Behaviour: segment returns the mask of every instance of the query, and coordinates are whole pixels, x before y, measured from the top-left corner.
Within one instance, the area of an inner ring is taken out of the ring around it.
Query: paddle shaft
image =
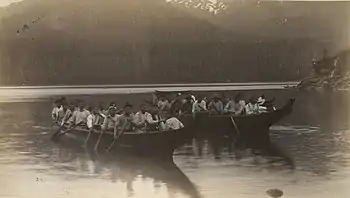
[[[59,127],[54,133],[51,137],[51,139],[54,139],[59,133],[62,129],[64,125],[63,125],[59,126]]]
[[[108,146],[107,152],[109,152],[111,150],[115,143],[124,132],[127,125],[127,123],[122,129],[120,133],[119,133],[117,137],[115,137],[113,141],[109,147]]]
[[[65,120],[69,120],[73,114],[70,115],[65,119],[61,121],[64,122],[63,124],[62,122],[61,125],[57,131],[51,136],[51,140],[52,139],[58,135],[58,134],[62,129],[64,125],[64,123],[67,121]],[[56,120],[53,125],[58,122]]]
[[[105,131],[105,129],[102,129],[102,130],[97,141],[95,145],[94,150],[97,150],[102,137]],[[110,119],[113,121],[110,116],[108,116],[104,119]]]
[[[93,128],[92,126],[90,130],[89,128],[89,132],[87,137],[84,143],[84,145],[86,145],[90,137],[93,130]]]
[[[105,129],[103,129],[100,134],[98,139],[95,145],[94,150],[97,150],[101,139],[103,134],[105,131]]]
[[[233,116],[230,116],[231,121],[237,133],[237,140],[240,135],[240,132],[234,119]]]
[[[74,129],[81,124],[82,124],[82,122],[78,122],[80,123],[75,124],[71,127],[69,128],[65,131],[60,134],[59,135],[60,138],[62,136]]]

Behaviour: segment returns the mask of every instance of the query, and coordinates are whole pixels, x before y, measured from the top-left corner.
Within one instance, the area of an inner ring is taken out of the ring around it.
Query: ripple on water
[[[43,126],[39,126],[35,125],[31,127],[35,128],[33,129],[46,130],[50,130],[51,128],[52,127]]]

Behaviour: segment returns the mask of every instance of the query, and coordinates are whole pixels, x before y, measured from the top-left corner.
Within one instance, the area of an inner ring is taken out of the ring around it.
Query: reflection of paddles
[[[237,142],[240,136],[240,130],[239,130],[237,125],[233,117],[234,116],[230,116],[231,121],[236,131],[236,137],[235,144]]]

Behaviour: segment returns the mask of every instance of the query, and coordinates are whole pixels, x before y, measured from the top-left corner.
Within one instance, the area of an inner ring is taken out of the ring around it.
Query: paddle
[[[87,143],[90,137],[93,130],[93,128],[92,126],[89,130],[89,132],[87,138],[85,140],[84,145],[87,145]]]
[[[114,137],[114,140],[113,141],[108,148],[107,151],[108,152],[111,150],[115,143],[119,138],[125,131],[125,129],[127,125],[127,124],[122,128],[121,132],[117,135],[119,136]],[[127,122],[129,122],[128,120]]]
[[[94,126],[96,122],[96,119],[94,124],[94,122],[92,122],[92,125],[90,129],[89,128],[89,132],[87,138],[85,140],[84,145],[87,145],[87,143],[90,137],[93,130]],[[98,118],[97,122],[98,124],[101,118],[106,118],[106,116],[101,113],[99,113],[97,114],[101,117]]]
[[[234,127],[237,132],[237,140],[240,134],[240,132],[234,119],[233,116],[230,116],[231,121]]]
[[[100,134],[98,139],[95,145],[94,150],[97,151],[99,144],[103,134],[105,131],[105,129],[103,129]]]
[[[97,151],[98,149],[99,144],[103,135],[105,131],[105,129],[103,129],[100,134],[98,139],[95,145],[94,150]],[[115,123],[117,121],[115,121],[112,119],[111,119],[110,115],[108,116],[104,119],[109,119],[113,122]],[[107,125],[108,127],[108,122]]]
[[[71,131],[77,127],[78,126],[82,124],[84,122],[82,121],[80,122],[76,124],[75,124],[69,128],[65,131],[57,135],[59,136],[56,137],[60,137]]]
[[[64,125],[60,125],[58,129],[54,132],[50,139],[53,140],[62,129]],[[56,123],[54,122],[52,127],[58,123]]]
[[[65,123],[72,117],[73,113],[72,112],[69,116],[68,115],[66,119],[65,116],[62,120],[62,123],[61,123],[59,128],[58,129],[51,137],[51,139],[54,139],[62,129]],[[58,122],[56,121],[54,121],[53,125],[58,124]]]

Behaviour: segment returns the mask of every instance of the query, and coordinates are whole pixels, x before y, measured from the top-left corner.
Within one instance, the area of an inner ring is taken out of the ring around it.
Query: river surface
[[[226,198],[230,197],[247,198],[258,198],[269,197],[265,192],[273,187],[283,190],[285,198],[350,198],[350,144],[349,121],[349,104],[348,95],[344,93],[325,94],[317,93],[297,93],[284,90],[278,91],[264,91],[268,97],[276,96],[277,104],[281,104],[290,97],[297,97],[294,112],[271,129],[271,138],[280,154],[272,155],[252,155],[249,150],[236,152],[229,149],[222,145],[219,153],[214,152],[209,142],[202,142],[201,146],[193,146],[198,144],[194,141],[194,145],[185,145],[177,150],[174,156],[174,164],[165,164],[124,156],[112,157],[107,154],[96,155],[83,149],[80,145],[72,147],[52,143],[49,139],[51,131],[50,112],[52,107],[50,99],[0,103],[0,197],[36,198],[61,197],[110,198],[115,197],[122,198],[126,197],[141,198],[151,197],[170,198]],[[89,104],[97,104],[101,101],[108,103],[113,99],[117,101],[120,106],[129,101],[136,104],[145,99],[149,98],[148,94],[139,94],[135,95],[117,95],[79,96],[86,99]],[[258,92],[247,92],[247,94],[258,94]]]

